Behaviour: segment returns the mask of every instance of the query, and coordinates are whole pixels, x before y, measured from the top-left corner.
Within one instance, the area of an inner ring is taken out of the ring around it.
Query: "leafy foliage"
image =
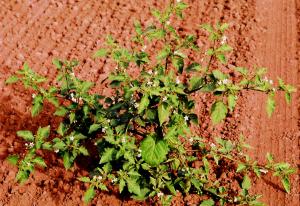
[[[79,155],[90,156],[90,149],[97,150],[100,161],[94,165],[89,177],[81,177],[77,179],[90,185],[83,197],[84,202],[89,203],[96,195],[97,190],[108,190],[109,185],[117,185],[121,194],[140,200],[156,197],[163,205],[171,205],[172,197],[179,191],[184,194],[198,194],[210,197],[201,202],[201,206],[234,204],[245,205],[264,205],[257,200],[261,196],[249,194],[253,174],[259,177],[269,171],[280,178],[286,191],[290,193],[290,183],[289,176],[296,171],[287,163],[277,163],[271,155],[267,155],[268,164],[260,165],[242,151],[250,148],[243,140],[231,141],[217,137],[213,143],[197,136],[190,128],[194,124],[199,124],[193,109],[196,103],[192,96],[195,92],[212,94],[215,100],[211,107],[211,119],[213,124],[220,124],[229,113],[234,111],[240,92],[244,90],[253,90],[266,93],[268,97],[266,107],[269,117],[275,111],[275,95],[277,91],[284,91],[287,102],[291,102],[291,94],[296,91],[291,85],[287,85],[279,78],[277,87],[273,86],[273,81],[265,77],[266,68],[258,68],[253,73],[242,67],[236,67],[233,71],[239,78],[233,79],[229,72],[217,68],[227,63],[227,54],[233,50],[227,43],[225,34],[228,24],[217,24],[213,26],[208,24],[200,25],[207,33],[211,47],[207,50],[198,47],[195,35],[180,35],[170,23],[172,14],[183,19],[183,10],[189,6],[182,2],[169,5],[164,11],[153,10],[153,15],[158,22],[145,28],[139,21],[133,22],[136,34],[132,39],[135,49],[123,48],[112,36],[108,36],[105,47],[100,49],[94,54],[95,58],[104,57],[112,59],[117,66],[107,78],[114,94],[107,97],[89,92],[94,84],[76,77],[73,70],[79,63],[75,60],[69,61],[53,60],[53,64],[58,70],[57,85],[45,88],[39,85],[47,80],[35,72],[25,63],[22,69],[8,79],[7,84],[21,82],[33,91],[32,116],[38,115],[42,111],[45,100],[54,105],[56,109],[55,115],[64,118],[49,141],[50,127],[39,128],[36,134],[26,130],[18,131],[17,135],[26,141],[26,154],[9,156],[8,160],[19,168],[16,180],[23,183],[33,171],[35,166],[46,167],[44,160],[37,154],[37,150],[48,150],[53,151],[62,158],[66,169],[71,168]],[[241,186],[235,191],[218,172],[224,170],[224,165],[233,165],[236,180]],[[205,59],[202,63],[189,61],[187,50],[201,53]],[[150,41],[156,43],[161,42],[164,46],[149,54],[145,43]],[[131,76],[126,70],[133,65],[138,69],[138,74]],[[86,148],[87,142],[93,142],[96,148]],[[198,161],[201,166],[195,166]]]

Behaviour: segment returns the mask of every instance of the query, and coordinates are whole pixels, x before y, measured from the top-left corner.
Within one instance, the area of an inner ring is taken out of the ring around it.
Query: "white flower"
[[[99,180],[102,180],[103,178],[103,177],[99,175],[100,176],[97,176],[98,181]]]
[[[265,76],[263,80],[267,82],[268,82],[268,78]]]
[[[212,143],[209,145],[213,148],[217,146],[213,143]]]
[[[143,53],[147,48],[147,46],[145,44],[142,48]]]
[[[273,80],[269,80],[269,82],[272,86],[273,84]]]
[[[182,0],[177,0],[177,3],[180,3],[181,1]]]
[[[94,142],[94,145],[97,146],[97,142]]]
[[[72,76],[75,76],[75,73],[73,72],[69,74]]]
[[[193,141],[193,138],[189,138],[189,142],[192,143],[193,143],[194,139]]]
[[[107,122],[110,123],[112,121],[109,119],[107,119]]]
[[[34,147],[34,143],[33,142],[29,142],[31,143],[27,146],[30,148]]]
[[[102,127],[104,128],[101,129],[104,134],[106,132],[106,128]]]
[[[272,91],[275,92],[276,92],[276,88],[272,88]]]
[[[167,21],[166,24],[169,25],[170,25],[170,21]]]
[[[118,180],[119,179],[115,178],[110,181],[113,183],[114,183],[118,181]]]
[[[58,153],[59,151],[59,149],[54,150],[55,153]]]
[[[74,136],[70,136],[70,140],[73,141],[74,140]]]
[[[154,75],[157,75],[159,73],[156,71],[155,70]]]
[[[167,101],[167,97],[165,97],[167,96],[163,97],[162,101],[165,102]]]
[[[153,82],[149,81],[151,82],[147,82],[148,87],[149,86],[152,86],[153,84]]]
[[[176,77],[176,84],[180,84],[181,82],[179,78],[180,77]]]
[[[221,43],[222,45],[226,43],[227,41],[227,36],[222,36]]]
[[[238,200],[238,198],[236,197],[234,197],[234,202],[237,202]]]
[[[26,165],[31,166],[31,163],[29,162],[26,163],[28,164]]]
[[[140,107],[139,106],[139,103],[135,103],[134,106],[136,108]]]
[[[221,82],[225,85],[229,83],[229,80],[227,79],[225,79]]]
[[[142,156],[140,153],[136,156],[139,158]]]
[[[140,149],[138,149],[138,152],[141,153],[143,151]]]
[[[187,121],[189,120],[189,117],[188,116],[184,116],[184,120]]]
[[[268,172],[268,170],[264,169],[262,169],[258,170],[262,173],[267,174]]]
[[[153,73],[151,69],[150,71],[149,69],[148,74],[152,75]]]
[[[161,197],[165,194],[161,192],[157,193],[158,198],[159,197]]]
[[[126,141],[127,140],[123,137],[121,141],[123,142],[121,143],[125,143]]]
[[[36,96],[37,95],[33,93],[32,95],[32,99],[34,99]]]

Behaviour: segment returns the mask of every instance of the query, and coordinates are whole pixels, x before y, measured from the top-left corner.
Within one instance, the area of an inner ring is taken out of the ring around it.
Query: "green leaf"
[[[201,67],[199,63],[193,63],[189,65],[186,69],[188,72],[193,71],[199,71]]]
[[[93,56],[94,58],[105,57],[107,54],[107,50],[103,48],[99,49],[98,52],[97,50]]]
[[[242,186],[243,189],[249,190],[251,186],[251,180],[248,175],[245,175],[243,179]]]
[[[100,128],[101,128],[101,125],[99,124],[92,124],[89,129],[89,132],[88,133],[90,134],[96,131]]]
[[[159,53],[157,57],[157,59],[162,60],[160,59],[165,59],[170,54],[171,50],[170,46],[165,46]]]
[[[233,69],[235,69],[235,70],[245,76],[246,75],[248,74],[248,70],[246,68],[242,67],[237,67]]]
[[[141,114],[146,108],[147,110],[147,108],[150,103],[148,94],[145,94],[142,98],[140,103],[139,106],[138,110],[138,114]]]
[[[15,165],[17,165],[19,158],[19,156],[17,155],[11,155],[7,157],[7,161],[12,164]]]
[[[85,191],[83,199],[85,203],[88,203],[94,198],[95,194],[94,186],[90,186],[86,192]]]
[[[114,148],[106,148],[106,149],[102,155],[100,160],[100,164],[106,163],[107,162],[111,162],[109,161],[113,160],[113,158],[116,152]]]
[[[85,156],[88,156],[89,154],[88,150],[84,147],[82,146],[80,147],[78,148],[80,149],[78,149],[81,154]]]
[[[139,184],[137,183],[135,179],[127,178],[129,179],[126,179],[128,190],[131,194],[132,193],[139,195],[141,192]]]
[[[16,173],[16,178],[17,182],[21,183],[21,184],[25,182],[29,177],[30,173],[29,171],[19,170],[17,174]]]
[[[68,111],[65,107],[61,106],[62,107],[58,107],[55,112],[54,115],[63,117],[64,116],[66,115]]]
[[[7,84],[11,84],[16,83],[19,79],[17,76],[13,75],[9,77],[5,82]]]
[[[237,97],[235,95],[229,94],[228,97],[228,107],[231,112],[233,111],[236,105],[236,101]]]
[[[269,94],[268,97],[266,104],[266,110],[269,117],[271,117],[273,112],[274,112],[275,108],[275,103],[274,94]]]
[[[39,127],[37,132],[37,136],[42,139],[48,138],[50,133],[50,125],[49,125],[45,127],[40,128],[42,127]]]
[[[224,73],[219,70],[213,70],[212,73],[215,78],[219,80],[223,80],[227,78],[227,77]]]
[[[159,105],[158,110],[158,114],[160,125],[161,125],[169,119],[169,109],[170,111],[168,104],[164,103],[163,103]]]
[[[22,137],[24,140],[32,142],[34,141],[34,137],[31,131],[25,130],[19,130],[21,131],[17,131],[17,136]]]
[[[119,182],[119,191],[121,194],[123,190],[126,184],[127,183],[123,180],[125,179],[121,179]]]
[[[57,69],[61,69],[63,64],[62,63],[61,61],[57,59],[53,59],[52,62],[52,63]]]
[[[165,160],[169,150],[168,146],[164,140],[160,139],[159,139],[154,135],[149,135],[141,142],[141,146],[140,147],[142,151],[142,157],[145,161],[147,163],[152,166],[156,166],[158,165]]]
[[[33,163],[39,165],[37,166],[46,167],[48,166],[46,164],[42,157],[35,157],[37,158],[33,159],[32,163],[33,161]]]
[[[245,164],[241,163],[239,164],[238,165],[236,172],[240,172],[246,169],[247,167]]]
[[[88,177],[82,177],[78,178],[78,180],[85,183],[89,183],[90,182],[90,178]]]
[[[214,31],[213,27],[209,24],[202,24],[200,27],[205,30],[209,32],[210,33],[214,32]]]
[[[67,130],[66,126],[64,126],[66,125],[61,122],[57,130],[57,133],[61,135],[61,136],[65,136],[64,135]]]
[[[172,63],[175,68],[180,74],[183,72],[184,65],[184,61],[182,57],[174,56],[172,59]]]
[[[220,46],[217,50],[217,52],[227,52],[232,51],[232,49],[228,44],[224,44]]]
[[[33,100],[33,104],[31,112],[32,117],[34,117],[38,115],[41,111],[43,107],[43,97],[41,95],[37,95]]]
[[[282,183],[284,188],[287,193],[290,193],[290,189],[291,189],[290,185],[290,181],[289,181],[288,177],[283,177],[281,180]]]
[[[202,206],[214,206],[215,204],[215,203],[213,199],[210,199],[202,201],[203,202],[199,205]]]
[[[226,64],[227,62],[226,56],[223,54],[217,54],[216,56],[219,61],[223,64]]]
[[[226,106],[222,101],[218,101],[216,102],[212,105],[211,112],[211,116],[213,124],[217,124],[224,120],[226,117],[228,111]]]
[[[70,158],[70,154],[67,152],[65,152],[63,156],[63,163],[65,168],[68,169],[72,166],[72,162]]]
[[[189,90],[192,91],[196,89],[200,88],[200,87],[203,83],[203,79],[202,77],[194,76],[189,80]]]
[[[142,35],[143,32],[142,29],[141,23],[138,21],[134,21],[134,24],[135,30],[138,35]]]

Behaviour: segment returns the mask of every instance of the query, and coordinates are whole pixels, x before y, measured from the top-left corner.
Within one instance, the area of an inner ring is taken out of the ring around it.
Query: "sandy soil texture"
[[[76,58],[82,63],[75,72],[82,78],[100,83],[112,68],[111,64],[102,60],[94,60],[90,57],[96,49],[101,47],[107,34],[112,34],[125,45],[130,46],[125,42],[133,33],[132,21],[138,19],[146,25],[153,20],[150,16],[150,9],[156,7],[162,8],[167,2],[163,0],[30,0],[0,0],[0,206],[26,206],[83,205],[81,198],[86,186],[75,179],[79,175],[86,175],[86,171],[78,166],[74,171],[66,172],[55,155],[51,155],[47,158],[52,167],[45,170],[36,171],[33,177],[24,185],[19,185],[14,182],[16,169],[3,160],[11,153],[22,151],[23,146],[21,141],[15,136],[16,130],[27,129],[35,131],[39,125],[57,125],[57,120],[50,117],[53,109],[47,106],[45,111],[37,118],[30,118],[31,95],[19,85],[5,86],[4,82],[7,77],[20,68],[26,60],[34,70],[49,77],[51,83],[54,79],[56,71],[51,64],[52,57],[67,58]],[[275,79],[280,76],[287,82],[296,86],[299,91],[300,49],[300,2],[295,0],[187,0],[190,6],[186,11],[186,19],[180,24],[175,22],[175,26],[183,31],[195,34],[200,38],[198,42],[201,47],[204,43],[203,34],[197,26],[202,23],[214,23],[218,21],[228,22],[231,28],[228,34],[228,39],[234,50],[229,60],[229,66],[236,65],[252,68],[256,65],[264,66],[269,68],[269,77]],[[286,160],[299,169],[300,162],[299,121],[299,93],[295,94],[291,105],[286,105],[282,94],[277,99],[277,108],[272,119],[267,118],[264,103],[265,99],[264,95],[249,92],[243,93],[236,111],[221,125],[215,129],[209,126],[209,121],[207,108],[202,106],[209,98],[200,94],[196,96],[200,102],[196,109],[201,116],[199,135],[208,136],[217,134],[227,138],[235,138],[242,132],[248,138],[248,142],[254,146],[253,156],[262,161],[266,152],[272,152],[280,160]],[[295,206],[300,205],[300,183],[299,174],[293,177],[291,195],[286,195],[276,178],[269,177],[257,182],[253,190],[264,195],[263,200],[271,206]],[[140,203],[120,198],[116,193],[99,193],[93,202],[94,205],[149,205],[144,202]],[[189,205],[183,201],[193,203],[191,196],[176,203],[176,205]],[[95,89],[102,92],[101,85]]]

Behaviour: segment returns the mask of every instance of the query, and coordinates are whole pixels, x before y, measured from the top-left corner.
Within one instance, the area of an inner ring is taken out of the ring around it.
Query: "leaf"
[[[25,130],[19,130],[21,131],[17,131],[17,136],[22,137],[24,140],[32,142],[34,141],[34,137],[31,131]]]
[[[145,94],[142,98],[140,103],[139,106],[138,110],[138,114],[140,114],[147,108],[150,103],[148,94]]]
[[[164,103],[163,103],[159,105],[158,110],[158,114],[160,125],[161,125],[168,120],[170,114],[169,113],[169,109],[168,104]]]
[[[273,111],[274,113],[275,107],[275,103],[274,94],[269,94],[268,97],[266,104],[266,110],[269,118],[270,116],[271,118]]]
[[[214,32],[214,31],[213,27],[209,24],[202,24],[200,27],[205,30],[209,32],[210,33]]]
[[[202,201],[203,202],[199,205],[202,206],[214,206],[215,204],[215,203],[213,199],[210,199]]]
[[[176,56],[172,58],[172,63],[175,68],[180,74],[183,72],[184,65],[184,61],[182,57],[181,57]]]
[[[249,190],[251,186],[251,180],[248,175],[245,175],[243,179],[242,186],[243,189]]]
[[[119,191],[121,194],[123,190],[126,184],[127,183],[123,180],[125,179],[121,179],[119,183]]]
[[[283,177],[281,180],[282,183],[284,188],[287,193],[290,193],[290,188],[291,190],[290,186],[290,182],[288,178],[289,177]]]
[[[145,161],[147,163],[152,166],[156,166],[158,165],[166,159],[166,156],[169,150],[168,146],[165,141],[166,140],[159,139],[154,135],[149,135],[141,142],[141,146],[140,147],[142,151],[142,157]]]
[[[63,156],[63,163],[65,168],[68,169],[72,166],[72,163],[70,158],[70,154],[67,152],[65,152]]]
[[[228,107],[231,112],[233,111],[236,105],[236,101],[237,97],[235,95],[229,94],[228,97]]]
[[[169,56],[169,55],[171,51],[171,50],[170,46],[165,46],[159,53],[157,56],[157,59],[162,60],[160,59],[164,59]]]
[[[37,95],[33,100],[33,104],[31,112],[32,117],[34,117],[38,115],[41,111],[43,107],[43,97],[41,95]]]
[[[84,147],[82,146],[80,147],[78,148],[80,149],[78,149],[81,154],[85,156],[88,156],[89,154],[88,150]]]
[[[200,87],[203,83],[203,79],[202,77],[194,76],[189,80],[189,90],[192,91],[196,89],[200,88]]]
[[[224,44],[220,46],[217,50],[217,52],[228,52],[232,51],[232,49],[228,44]]]
[[[219,70],[213,70],[212,73],[215,78],[219,80],[223,80],[227,78],[227,77],[224,73]]]
[[[17,182],[21,183],[21,184],[25,182],[29,177],[30,173],[29,171],[19,170],[17,174],[16,173],[16,178]]]
[[[100,128],[101,128],[101,125],[99,124],[92,124],[89,129],[89,132],[88,133],[90,134],[96,131]]]
[[[67,130],[66,126],[64,126],[66,125],[61,122],[57,130],[57,133],[61,135],[61,136],[65,136],[64,135]]]
[[[19,158],[19,156],[17,155],[11,155],[7,157],[7,161],[12,164],[15,165],[17,165]]]
[[[57,69],[61,69],[63,64],[62,63],[61,61],[57,59],[53,59],[52,62],[52,63]]]
[[[242,67],[237,67],[233,69],[235,69],[235,70],[245,76],[246,75],[248,74],[248,70],[246,68]]]
[[[38,165],[39,166],[43,167],[47,167],[46,163],[45,162],[42,157],[36,157],[35,160],[34,158],[32,162]]]
[[[239,164],[238,165],[236,172],[240,172],[246,169],[248,167],[244,164],[241,163]]]
[[[93,56],[95,58],[103,57],[107,55],[107,50],[103,48],[99,49],[98,52],[97,50]]]
[[[211,112],[211,117],[213,124],[217,124],[224,120],[226,117],[228,111],[226,106],[222,101],[218,101],[216,102],[212,105]]]
[[[226,56],[223,54],[217,54],[216,56],[218,59],[222,64],[226,64],[227,62]]]
[[[5,82],[7,84],[11,84],[16,83],[19,79],[17,76],[13,75],[9,77]]]
[[[61,106],[62,107],[58,107],[55,112],[54,115],[63,117],[64,116],[66,115],[68,111],[65,107]]]
[[[90,178],[88,177],[82,177],[78,178],[78,180],[85,183],[89,183],[90,182]]]
[[[102,155],[100,160],[100,164],[106,163],[107,162],[111,162],[109,161],[113,160],[113,158],[115,154],[115,152],[116,152],[114,148],[107,148]]]
[[[128,190],[131,194],[132,193],[139,195],[141,192],[139,184],[137,183],[135,179],[128,178],[126,181],[127,183]]]
[[[48,138],[48,137],[50,133],[50,125],[49,125],[45,127],[40,128],[42,127],[39,127],[37,132],[37,136],[42,139]]]
[[[83,199],[85,203],[88,203],[89,202],[94,198],[95,194],[94,186],[90,186],[86,192],[85,191]]]
[[[191,64],[185,69],[189,72],[192,71],[199,71],[201,67],[199,63],[195,63],[195,62]]]

